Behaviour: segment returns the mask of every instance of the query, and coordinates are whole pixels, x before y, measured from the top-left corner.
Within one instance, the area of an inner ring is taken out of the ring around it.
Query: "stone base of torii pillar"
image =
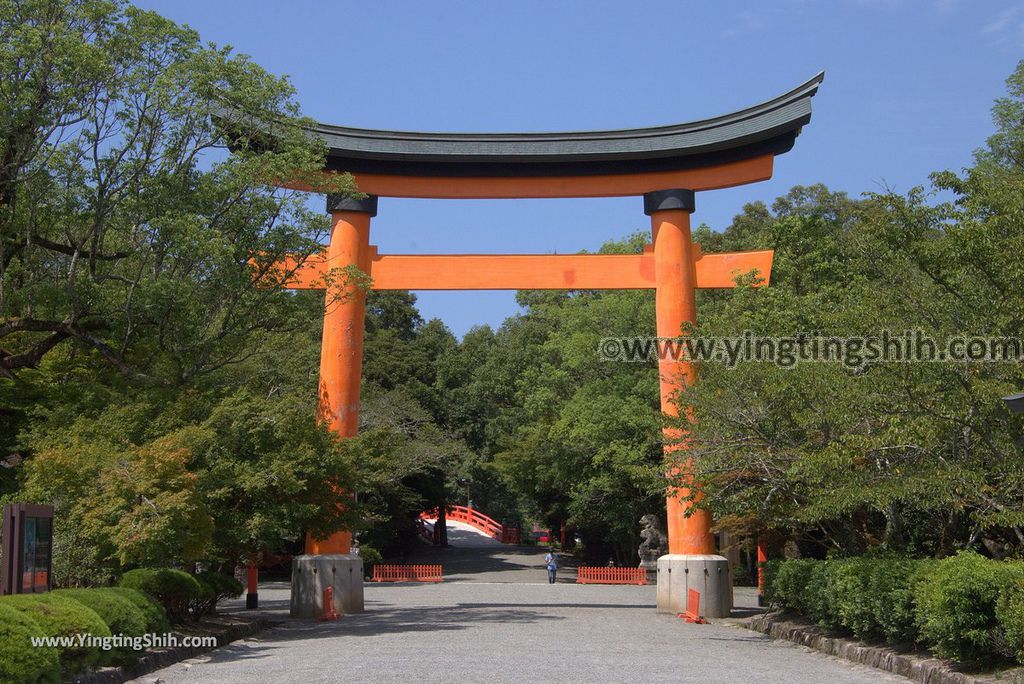
[[[341,615],[364,612],[363,571],[363,560],[356,554],[320,554],[296,556],[292,562],[290,615],[294,618],[318,618],[325,613],[324,593],[328,586],[333,587],[334,610]]]
[[[687,611],[689,589],[696,589],[700,594],[700,614],[708,618],[729,617],[733,606],[732,578],[728,559],[717,555],[691,555],[672,554],[659,557],[657,564],[657,612],[679,614]]]

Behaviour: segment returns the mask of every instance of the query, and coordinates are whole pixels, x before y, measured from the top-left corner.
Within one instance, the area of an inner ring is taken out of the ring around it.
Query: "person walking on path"
[[[549,584],[553,584],[556,582],[557,562],[557,556],[553,548],[546,555],[544,559],[547,568]]]

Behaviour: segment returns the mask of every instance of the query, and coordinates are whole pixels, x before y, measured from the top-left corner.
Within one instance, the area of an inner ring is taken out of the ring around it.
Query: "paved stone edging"
[[[749,629],[763,633],[774,638],[787,640],[833,656],[893,673],[924,684],[992,684],[993,679],[988,677],[982,678],[953,670],[948,662],[936,658],[900,653],[890,648],[866,645],[855,640],[835,636],[822,627],[804,622],[786,619],[774,612],[754,616],[739,623]]]
[[[198,624],[202,631],[198,636],[216,636],[218,647],[201,647],[195,646],[161,649],[147,652],[131,665],[116,667],[107,667],[96,671],[75,676],[73,680],[74,684],[120,684],[177,663],[200,655],[238,640],[250,637],[264,629],[281,623],[265,617],[258,617],[251,619],[241,619],[222,616],[214,616]]]

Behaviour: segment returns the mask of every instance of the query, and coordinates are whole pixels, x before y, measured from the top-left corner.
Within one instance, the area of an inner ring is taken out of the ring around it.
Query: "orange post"
[[[319,621],[334,621],[338,619],[339,615],[334,606],[334,593],[333,586],[328,586],[324,591],[324,609]]]
[[[757,577],[758,599],[758,605],[763,607],[765,600],[765,570],[764,565],[768,559],[767,543],[763,537],[758,537],[757,542]]]
[[[329,197],[328,201],[332,216],[331,238],[324,264],[328,283],[322,340],[318,418],[340,437],[356,436],[358,429],[361,368],[365,321],[365,292],[352,278],[352,267],[368,273],[370,219],[376,212],[376,201]],[[349,531],[340,531],[320,540],[307,533],[306,554],[348,554],[353,538]],[[339,491],[342,506],[347,495]]]
[[[247,564],[247,582],[246,609],[254,609],[258,608],[258,567],[255,562],[251,557]]]
[[[695,290],[697,285],[690,229],[690,214],[693,210],[693,193],[684,190],[649,193],[645,198],[645,210],[651,218],[655,266],[657,335],[662,338],[677,338],[683,334],[683,324],[696,322]],[[693,502],[684,500],[691,492],[685,484],[680,490],[670,489],[667,496],[667,521],[670,554],[697,555],[714,554],[715,550],[709,511],[697,509],[686,515],[699,499],[699,494]],[[665,358],[659,360],[661,410],[669,417],[679,417],[677,402],[678,395],[697,380],[697,369],[694,363],[680,359]],[[664,432],[666,457],[687,448],[685,430],[666,428]],[[679,477],[687,484],[691,483],[691,461],[687,459],[676,469],[670,470],[669,477]]]

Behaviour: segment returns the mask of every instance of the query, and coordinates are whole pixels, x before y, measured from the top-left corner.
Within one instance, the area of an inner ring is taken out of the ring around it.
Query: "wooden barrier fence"
[[[687,608],[686,612],[678,614],[677,617],[683,618],[687,623],[707,624],[706,620],[701,613],[700,608],[700,592],[692,588],[688,588],[688,593]]]
[[[384,565],[378,564],[373,566],[372,581],[377,582],[442,582],[442,565]]]
[[[580,566],[578,570],[577,584],[624,584],[647,585],[647,572],[645,568]]]

